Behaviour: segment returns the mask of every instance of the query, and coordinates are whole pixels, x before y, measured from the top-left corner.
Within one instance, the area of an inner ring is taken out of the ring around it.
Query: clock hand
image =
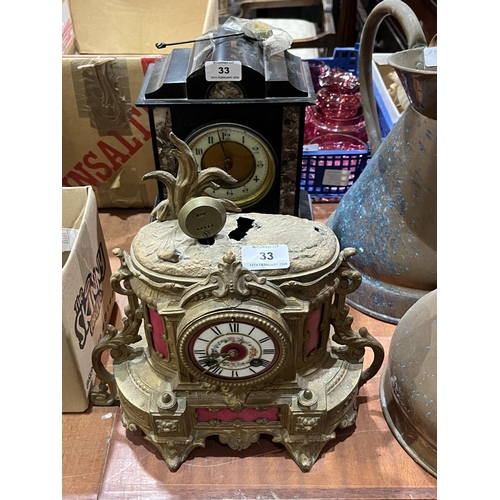
[[[223,358],[215,364],[213,365],[208,366],[203,372],[203,373],[207,372],[207,371],[217,367],[224,361],[228,358],[233,358],[238,356],[239,352],[237,349],[231,349],[224,353],[217,353],[208,355],[209,358],[212,359],[219,357]]]
[[[224,142],[222,140],[220,134],[220,132],[217,128],[218,139],[219,137],[219,143],[221,146],[224,157],[224,170],[227,171],[231,170],[232,166],[233,166],[231,157],[230,159],[227,154],[224,146]]]

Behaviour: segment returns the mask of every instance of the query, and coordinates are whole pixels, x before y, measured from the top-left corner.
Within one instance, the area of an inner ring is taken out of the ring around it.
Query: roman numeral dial
[[[280,344],[271,333],[266,331],[262,328],[247,322],[235,320],[205,326],[196,333],[190,342],[189,353],[190,358],[195,367],[205,376],[236,381],[250,379],[266,373],[273,368],[282,354]]]

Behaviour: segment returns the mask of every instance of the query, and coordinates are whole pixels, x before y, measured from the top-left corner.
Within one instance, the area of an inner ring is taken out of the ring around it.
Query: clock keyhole
[[[233,165],[232,159],[228,158],[225,158],[224,163],[224,170],[226,171],[230,171],[232,169]]]

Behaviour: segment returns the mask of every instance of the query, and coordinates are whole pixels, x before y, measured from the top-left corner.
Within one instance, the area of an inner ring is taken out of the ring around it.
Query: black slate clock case
[[[299,201],[299,191],[305,107],[315,103],[315,95],[308,64],[285,50],[269,57],[261,43],[241,35],[195,42],[194,48],[177,49],[149,66],[136,104],[148,108],[149,112],[156,169],[167,170],[176,176],[177,170],[176,160],[169,155],[169,150],[173,147],[168,136],[171,131],[183,141],[196,130],[209,124],[232,123],[246,126],[263,136],[271,146],[276,160],[276,174],[271,188],[265,197],[242,211],[298,215]],[[241,80],[226,82],[207,81],[205,65],[208,61],[237,61],[241,63]],[[165,198],[163,186],[159,185],[159,201]],[[224,34],[223,27],[216,34]]]

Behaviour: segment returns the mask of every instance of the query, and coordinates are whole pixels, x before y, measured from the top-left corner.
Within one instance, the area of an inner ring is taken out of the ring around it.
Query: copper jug
[[[416,14],[401,0],[384,0],[371,11],[361,34],[359,66],[361,92],[372,157],[364,171],[346,194],[326,223],[335,232],[343,247],[354,247],[358,252],[350,261],[351,265],[362,274],[362,284],[349,300],[349,304],[369,315],[387,322],[398,323],[406,311],[423,296],[437,287],[437,67],[426,67],[425,62],[426,41]],[[373,90],[372,67],[372,53],[378,28],[383,20],[390,15],[395,17],[405,32],[409,49],[389,56],[388,62],[398,74],[410,104],[382,143]]]

